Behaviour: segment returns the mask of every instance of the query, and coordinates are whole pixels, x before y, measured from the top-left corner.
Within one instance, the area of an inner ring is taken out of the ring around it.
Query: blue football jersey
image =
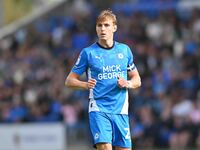
[[[129,47],[125,44],[120,43],[115,41],[113,47],[107,49],[96,43],[82,50],[73,68],[72,67],[72,72],[77,73],[75,74],[81,75],[85,72],[87,73],[87,77],[96,79],[97,82],[94,88],[89,90],[89,112],[94,111],[99,111],[107,113],[118,114],[128,114],[128,90],[125,88],[119,88],[117,84],[117,77],[119,76],[127,80],[127,72],[136,68],[133,62],[133,56],[131,51]]]

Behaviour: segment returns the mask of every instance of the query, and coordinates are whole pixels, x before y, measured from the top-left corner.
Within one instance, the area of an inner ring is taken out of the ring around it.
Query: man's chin
[[[105,41],[108,39],[105,37],[100,37],[100,40]]]

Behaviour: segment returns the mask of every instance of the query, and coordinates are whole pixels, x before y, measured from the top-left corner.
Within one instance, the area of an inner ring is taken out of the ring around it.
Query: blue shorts
[[[109,143],[113,146],[116,146],[126,148],[131,148],[132,144],[131,141],[130,132],[129,119],[128,115],[116,114],[110,114],[102,112],[90,112],[89,115],[89,119],[90,129],[92,134],[94,145],[95,145],[98,143]]]

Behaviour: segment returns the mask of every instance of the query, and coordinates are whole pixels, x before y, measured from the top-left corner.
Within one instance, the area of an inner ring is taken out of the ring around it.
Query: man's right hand
[[[95,86],[97,81],[95,79],[91,78],[88,80],[88,89],[93,89]]]

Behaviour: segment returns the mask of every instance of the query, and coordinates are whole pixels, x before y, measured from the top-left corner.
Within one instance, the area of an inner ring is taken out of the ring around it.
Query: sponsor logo
[[[98,56],[95,56],[96,59],[102,59]]]
[[[102,71],[104,72],[99,74],[98,73],[98,78],[99,80],[108,79],[117,79],[118,76],[123,77],[125,77],[125,71],[122,71],[121,66],[119,65],[112,65],[110,66],[103,66]]]

